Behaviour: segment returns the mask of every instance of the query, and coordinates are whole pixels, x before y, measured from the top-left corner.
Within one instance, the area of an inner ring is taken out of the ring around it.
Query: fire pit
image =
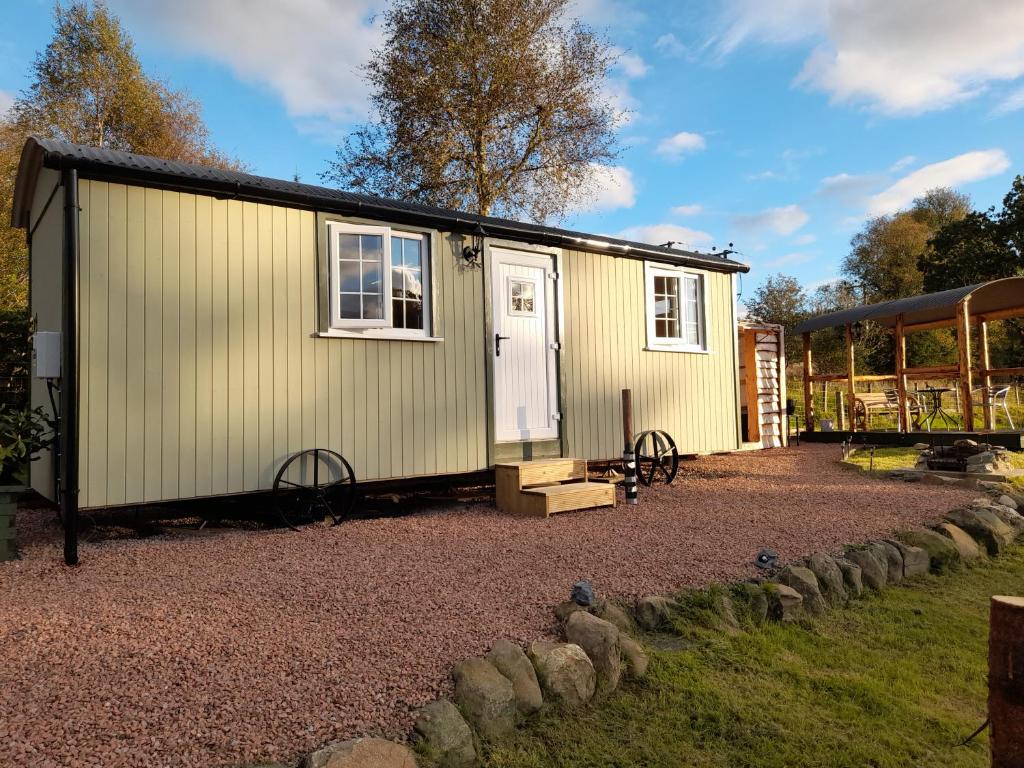
[[[923,448],[917,460],[916,469],[923,470],[970,473],[975,474],[1004,474],[1013,470],[1013,465],[1009,462],[1006,448],[968,439],[961,439],[948,446],[930,446]]]

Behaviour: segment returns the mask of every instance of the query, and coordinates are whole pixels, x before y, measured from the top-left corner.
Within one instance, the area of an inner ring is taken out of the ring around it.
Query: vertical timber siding
[[[646,350],[644,262],[571,251],[564,257],[565,352],[562,357],[564,390],[566,455],[590,459],[608,459],[622,454],[621,389],[632,388],[635,430],[663,429],[672,436],[682,454],[737,450],[736,336],[731,277],[727,274],[705,271],[707,354]]]
[[[313,337],[317,321],[317,226],[314,212],[86,180],[81,181],[81,506],[99,507],[268,489],[283,458],[303,448],[328,447],[347,457],[361,480],[473,471],[487,467],[486,396],[483,369],[484,338],[481,270],[461,270],[435,235],[433,278],[437,343]]]

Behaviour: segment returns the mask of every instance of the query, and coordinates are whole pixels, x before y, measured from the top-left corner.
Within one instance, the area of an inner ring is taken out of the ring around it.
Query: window
[[[706,351],[706,344],[704,321],[704,300],[703,279],[701,275],[669,267],[658,267],[648,264],[644,267],[646,274],[648,347],[652,348],[682,351]]]
[[[429,282],[429,237],[423,234],[394,231],[388,227],[356,225],[328,222],[328,253],[331,292],[329,301],[331,328],[342,332],[382,337],[430,337]]]
[[[536,284],[533,280],[515,277],[509,277],[509,313],[513,315],[535,315],[536,291]]]

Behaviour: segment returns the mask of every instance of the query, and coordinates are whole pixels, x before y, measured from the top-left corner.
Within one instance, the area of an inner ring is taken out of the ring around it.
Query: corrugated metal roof
[[[488,216],[481,216],[422,204],[389,199],[298,182],[282,180],[125,152],[81,145],[50,139],[30,137],[24,148],[18,174],[12,218],[15,226],[25,227],[36,176],[40,167],[75,167],[83,176],[102,178],[145,186],[186,189],[228,197],[304,207],[403,223],[442,222],[451,230],[467,234],[481,225],[488,236],[668,262],[726,272],[749,272],[748,264],[711,254],[688,251]]]
[[[897,316],[902,315],[907,324],[955,319],[957,306],[965,297],[972,296],[970,311],[975,314],[1024,306],[1024,277],[1011,277],[984,283],[870,305],[865,305],[830,313],[807,319],[796,326],[793,333],[804,333],[866,321],[871,321],[886,326],[895,326]]]

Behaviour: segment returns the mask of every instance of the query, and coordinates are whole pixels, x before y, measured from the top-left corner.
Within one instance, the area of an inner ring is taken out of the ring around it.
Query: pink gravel
[[[21,560],[0,567],[0,766],[226,766],[253,760],[290,760],[333,739],[373,733],[400,738],[408,729],[412,710],[447,690],[452,662],[485,651],[498,636],[526,641],[551,633],[551,606],[566,597],[572,581],[588,577],[603,595],[629,597],[751,575],[757,549],[768,545],[788,559],[932,521],[973,495],[966,490],[875,480],[837,465],[835,446],[808,447],[712,457],[686,463],[674,486],[641,491],[642,505],[556,516],[546,521],[503,517],[487,505],[451,508],[401,517],[290,531],[232,531],[205,537],[168,536],[85,545],[77,570],[60,564],[57,529],[27,518],[50,520],[51,512],[24,513],[22,527],[35,533]]]

